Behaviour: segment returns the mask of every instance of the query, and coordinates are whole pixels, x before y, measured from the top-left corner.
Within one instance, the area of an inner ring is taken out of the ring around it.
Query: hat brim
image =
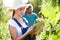
[[[21,5],[15,8],[10,8],[9,7],[8,12],[13,12],[13,10],[17,10],[19,8],[23,7],[28,8],[29,5],[32,5],[30,4],[23,4],[25,5]]]
[[[14,10],[18,10],[16,9],[23,7],[27,8],[29,4],[24,4],[26,5],[19,6],[15,8],[8,8],[8,11],[11,12]]]

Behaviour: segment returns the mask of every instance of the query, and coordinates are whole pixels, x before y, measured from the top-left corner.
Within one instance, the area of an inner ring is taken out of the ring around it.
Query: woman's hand
[[[33,31],[34,27],[32,25],[27,31],[28,35],[29,34],[33,33],[34,29]]]

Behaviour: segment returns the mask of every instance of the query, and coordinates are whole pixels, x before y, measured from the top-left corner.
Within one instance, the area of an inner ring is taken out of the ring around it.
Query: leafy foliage
[[[59,36],[60,32],[60,12],[58,4],[57,6],[56,4],[53,8],[52,0],[46,2],[45,0],[41,6],[41,11],[40,12],[44,15],[45,19],[44,31],[39,35],[40,38],[37,39],[42,40],[60,40],[60,34]],[[57,32],[57,30],[58,30],[58,31]],[[37,37],[38,37],[39,36],[37,36]]]
[[[9,32],[8,31],[7,22],[9,18],[10,13],[9,15],[5,10],[6,9],[3,5],[3,4],[2,0],[0,0],[0,40],[7,40],[9,33],[8,35]],[[7,14],[8,14],[8,15],[7,16]]]

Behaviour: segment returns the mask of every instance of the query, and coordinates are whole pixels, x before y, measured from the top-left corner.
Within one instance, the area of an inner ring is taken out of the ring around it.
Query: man
[[[34,22],[38,17],[36,13],[33,13],[33,6],[30,4],[26,9],[26,11],[24,15],[22,16],[24,17],[28,20],[29,24],[29,26],[31,26],[35,23]]]
[[[25,17],[28,21],[29,23],[29,27],[33,25],[35,20],[38,18],[37,14],[35,13],[33,13],[33,6],[30,4],[26,9],[26,11],[24,15],[22,16]],[[36,38],[36,36],[35,35],[30,39],[35,40]]]

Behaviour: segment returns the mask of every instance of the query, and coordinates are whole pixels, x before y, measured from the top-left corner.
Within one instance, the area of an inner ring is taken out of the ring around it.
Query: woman
[[[33,32],[33,27],[30,27],[29,29],[28,22],[25,18],[22,18],[22,16],[25,10],[25,6],[23,2],[24,1],[18,0],[14,0],[13,3],[14,3],[12,7],[10,7],[10,11],[12,8],[13,12],[13,17],[9,20],[8,24],[9,28],[8,26],[9,30],[10,34],[11,34],[12,40],[30,40],[31,38],[30,34]]]

